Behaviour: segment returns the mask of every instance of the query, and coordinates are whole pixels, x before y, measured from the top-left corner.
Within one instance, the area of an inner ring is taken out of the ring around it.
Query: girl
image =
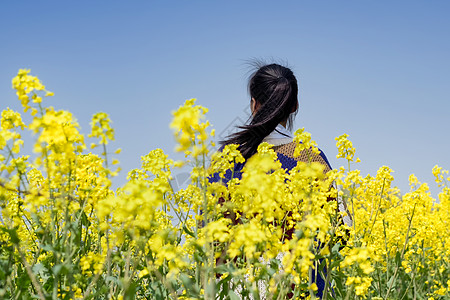
[[[231,135],[221,142],[222,148],[228,144],[239,144],[238,149],[246,160],[256,153],[259,144],[266,142],[273,145],[273,149],[277,154],[278,159],[281,163],[283,168],[289,171],[296,166],[298,161],[311,162],[318,162],[324,165],[324,173],[328,172],[331,167],[324,153],[316,154],[311,150],[305,150],[297,157],[293,157],[296,144],[291,133],[293,119],[299,109],[298,94],[298,86],[296,78],[289,68],[276,64],[261,65],[250,77],[248,85],[251,100],[250,104],[252,115],[248,125],[240,126],[241,130]],[[244,164],[240,163],[236,165],[233,172],[229,171],[225,174],[225,184],[233,176],[241,179],[241,172]],[[317,296],[321,298],[324,287],[324,280],[319,276],[313,279],[318,287]],[[293,238],[294,228],[285,233],[287,238]],[[215,174],[211,181],[221,181],[219,175]],[[342,211],[346,210],[344,203],[340,203],[339,208]]]
[[[317,154],[304,152],[298,157],[294,157],[295,144],[291,132],[293,120],[298,110],[299,105],[298,98],[298,87],[296,78],[293,73],[289,68],[276,64],[268,64],[262,65],[250,76],[248,87],[251,98],[250,106],[251,105],[252,116],[248,125],[240,126],[241,130],[233,134],[223,141],[219,143],[223,146],[229,144],[239,144],[238,148],[246,160],[256,153],[259,143],[266,142],[275,146],[272,148],[277,152],[278,158],[284,169],[289,170],[296,166],[297,161],[315,161],[325,165],[324,173],[332,169],[324,153]],[[234,176],[240,178],[240,174],[243,164],[239,164],[234,171]],[[231,179],[231,172],[226,174],[226,180]]]

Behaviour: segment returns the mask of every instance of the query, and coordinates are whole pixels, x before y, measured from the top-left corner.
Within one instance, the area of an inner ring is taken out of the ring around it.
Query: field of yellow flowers
[[[227,185],[208,180],[214,173],[222,176],[243,158],[235,145],[226,146],[222,152],[210,153],[213,132],[205,119],[206,109],[189,100],[174,113],[172,123],[178,151],[185,152],[185,161],[173,161],[159,148],[142,157],[142,168],[129,171],[127,183],[116,190],[111,189],[111,178],[117,174],[117,160],[112,160],[121,150],[109,152],[106,145],[115,137],[106,113],[94,114],[89,137],[98,139],[96,145],[86,146],[84,137],[72,113],[45,106],[45,99],[54,95],[28,70],[21,70],[11,82],[23,107],[23,113],[31,115],[29,124],[24,124],[21,113],[6,108],[1,115],[0,148],[0,299],[317,299],[316,278],[321,277],[325,283],[322,299],[450,299],[450,195],[448,171],[436,166],[433,173],[441,190],[438,201],[432,198],[425,183],[420,183],[413,174],[409,178],[410,190],[402,193],[392,185],[392,169],[382,166],[375,176],[362,176],[359,170],[351,169],[357,161],[352,143],[345,134],[336,139],[339,155],[348,165],[324,174],[322,166],[313,162],[300,163],[289,173],[281,169],[275,153],[267,143],[261,144],[257,153],[246,162],[241,179],[232,179]],[[190,168],[190,186],[174,191],[171,173],[179,167]],[[307,132],[300,130],[296,132],[297,152],[317,150],[316,145]],[[23,154],[23,135],[31,131],[35,141],[32,155]],[[337,202],[347,202],[349,217],[337,209]],[[344,224],[345,217],[353,221]]]

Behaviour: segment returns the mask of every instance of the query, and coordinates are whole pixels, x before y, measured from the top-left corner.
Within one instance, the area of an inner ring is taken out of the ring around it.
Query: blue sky
[[[56,96],[48,104],[60,109],[66,109],[75,114],[84,132],[88,134],[90,117],[95,112],[104,111],[110,114],[116,131],[116,141],[112,147],[122,147],[122,153],[119,157],[124,172],[116,181],[123,182],[126,171],[139,165],[140,156],[160,147],[173,157],[180,158],[172,152],[175,146],[169,126],[172,111],[189,98],[198,98],[198,103],[209,108],[208,118],[220,136],[236,118],[246,119],[249,99],[246,89],[248,70],[245,61],[254,58],[287,62],[299,80],[300,109],[294,128],[304,127],[311,132],[335,168],[345,163],[335,158],[337,153],[334,137],[348,133],[362,162],[359,166],[363,174],[374,174],[380,166],[387,165],[394,169],[395,183],[406,192],[408,175],[413,173],[437,191],[430,169],[436,164],[450,169],[450,147],[448,114],[450,110],[450,17],[450,1],[412,1],[122,1],[4,1],[0,7],[0,109],[9,108],[20,109],[10,82],[19,68],[30,68]]]

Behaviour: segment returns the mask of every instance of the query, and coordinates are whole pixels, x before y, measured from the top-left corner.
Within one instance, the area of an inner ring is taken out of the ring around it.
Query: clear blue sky
[[[56,96],[49,103],[57,108],[70,110],[77,118],[85,133],[89,132],[89,121],[92,114],[101,110],[109,113],[116,129],[116,143],[112,146],[124,149],[119,158],[124,171],[118,181],[122,181],[126,171],[139,165],[139,157],[158,147],[173,156],[174,143],[169,126],[172,111],[189,98],[198,98],[198,103],[210,109],[208,117],[220,135],[236,117],[245,119],[249,101],[246,89],[247,69],[244,61],[253,58],[274,59],[288,62],[299,80],[300,109],[294,128],[304,127],[311,132],[335,168],[344,163],[336,159],[335,137],[343,133],[349,134],[362,161],[359,166],[363,174],[374,174],[380,166],[387,165],[395,170],[396,183],[406,192],[408,175],[413,173],[436,189],[430,169],[436,164],[450,169],[449,113],[450,109],[450,1],[346,1],[3,1],[0,7],[0,109],[20,107],[11,86],[11,79],[19,68],[30,68]]]

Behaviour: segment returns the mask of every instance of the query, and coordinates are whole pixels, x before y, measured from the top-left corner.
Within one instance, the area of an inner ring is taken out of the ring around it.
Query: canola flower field
[[[235,144],[226,146],[222,152],[210,153],[211,138],[214,134],[205,118],[206,109],[189,100],[174,113],[171,125],[178,145],[176,150],[185,153],[185,161],[173,161],[158,148],[141,157],[142,167],[129,172],[126,184],[116,190],[111,189],[111,180],[119,171],[117,167],[119,150],[108,152],[107,143],[115,138],[107,113],[94,114],[89,137],[97,139],[97,143],[88,147],[72,113],[45,106],[45,99],[54,95],[28,70],[21,70],[11,82],[23,107],[23,113],[5,109],[1,114],[0,151],[0,299],[318,299],[316,278],[321,277],[325,283],[321,299],[450,299],[450,195],[448,171],[436,166],[432,171],[441,190],[438,201],[431,196],[426,183],[420,183],[413,174],[409,178],[410,190],[401,192],[392,185],[392,169],[382,166],[375,176],[363,176],[356,168],[355,149],[345,134],[336,138],[339,155],[346,166],[324,174],[322,165],[312,162],[301,162],[289,173],[282,169],[269,143],[260,144],[257,153],[246,162],[241,179],[232,179],[227,185],[207,180],[213,174],[224,174],[243,159]],[[302,129],[295,133],[297,155],[319,151],[310,135]],[[171,185],[172,171],[189,165],[191,184],[176,192]],[[35,140],[33,153],[23,154],[23,134],[32,134]],[[338,201],[347,203],[348,215],[337,210]],[[31,121],[27,124],[22,120],[22,113]],[[345,216],[353,222],[344,224]]]

